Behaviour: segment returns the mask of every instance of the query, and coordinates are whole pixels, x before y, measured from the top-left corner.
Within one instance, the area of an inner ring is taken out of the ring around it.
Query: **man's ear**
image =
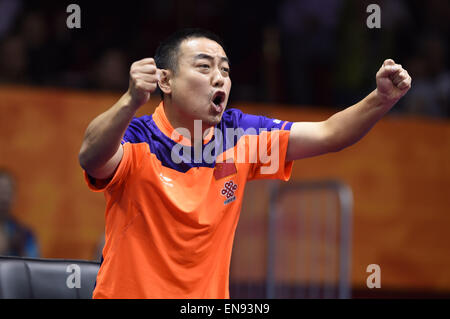
[[[171,93],[171,80],[172,72],[169,70],[163,69],[159,69],[159,78],[158,85],[161,91],[166,95]]]

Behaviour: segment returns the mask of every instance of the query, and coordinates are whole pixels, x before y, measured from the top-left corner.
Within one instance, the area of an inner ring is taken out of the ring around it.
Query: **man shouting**
[[[246,114],[236,109],[226,109],[231,88],[230,63],[221,40],[210,32],[197,29],[187,29],[176,33],[161,43],[154,58],[146,58],[131,64],[129,90],[111,108],[94,119],[87,128],[78,158],[89,186],[93,191],[104,192],[106,200],[105,241],[102,261],[93,295],[94,298],[229,298],[229,268],[234,235],[238,221],[246,182],[255,179],[273,178],[288,181],[294,160],[338,151],[357,142],[411,88],[411,78],[402,66],[389,59],[385,61],[376,75],[377,88],[361,101],[321,122],[293,122]],[[146,103],[158,86],[163,99],[152,115],[134,118],[137,110]]]

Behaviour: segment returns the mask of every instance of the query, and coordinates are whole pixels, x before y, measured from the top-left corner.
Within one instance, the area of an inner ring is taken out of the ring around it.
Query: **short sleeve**
[[[293,165],[293,161],[286,162],[286,156],[290,132],[293,123],[263,116],[250,115],[242,113],[240,117],[239,126],[248,131],[251,128],[256,136],[256,142],[249,145],[248,147],[256,147],[256,150],[249,150],[250,153],[257,151],[255,157],[256,162],[252,163],[248,175],[248,180],[263,179],[278,179],[286,181],[290,179]]]
[[[123,184],[123,183],[128,177],[136,172],[140,167],[144,156],[150,152],[149,147],[147,143],[141,143],[133,144],[126,142],[128,143],[123,144],[123,156],[120,163],[115,172],[112,178],[105,182],[96,179],[88,175],[86,171],[84,171],[85,180],[88,186],[92,191],[97,192],[102,192],[106,190],[110,190]]]
[[[149,116],[144,116],[142,117],[134,117],[127,128],[121,141],[122,145],[128,142],[133,143],[137,143],[148,142],[151,138],[149,135],[150,131],[146,124],[149,120]]]
[[[249,171],[248,180],[263,179],[279,179],[284,181],[288,181],[291,175],[293,165],[293,161],[286,161],[286,155],[290,131],[274,130],[276,131],[270,131],[259,133],[257,140],[258,148],[256,157],[257,159],[256,163],[253,163]]]

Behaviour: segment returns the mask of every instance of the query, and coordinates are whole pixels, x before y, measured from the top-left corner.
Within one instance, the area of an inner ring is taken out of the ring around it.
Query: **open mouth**
[[[212,101],[214,105],[216,108],[216,110],[220,112],[221,111],[223,107],[223,103],[225,100],[225,93],[222,91],[219,91],[215,92],[212,98]]]

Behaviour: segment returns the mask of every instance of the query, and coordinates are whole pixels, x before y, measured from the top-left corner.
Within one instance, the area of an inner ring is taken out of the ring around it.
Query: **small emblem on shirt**
[[[221,195],[226,197],[227,198],[224,202],[224,204],[227,204],[234,201],[236,198],[236,196],[234,194],[238,186],[231,180],[232,181],[229,181],[224,184],[224,188],[221,191]]]

